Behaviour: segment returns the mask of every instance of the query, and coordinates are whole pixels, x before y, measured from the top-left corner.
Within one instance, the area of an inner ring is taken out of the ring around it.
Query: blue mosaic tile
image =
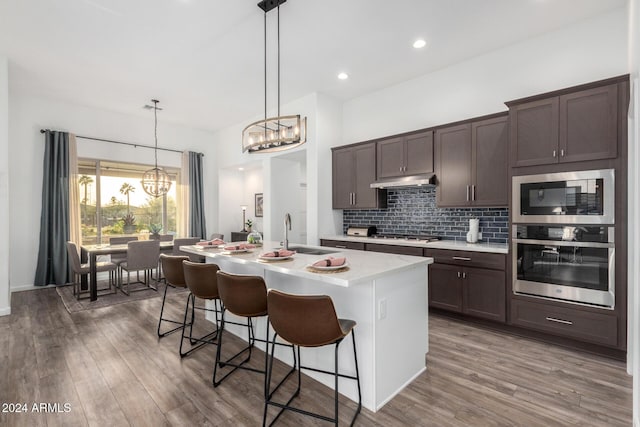
[[[508,216],[509,212],[507,208],[436,208],[435,189],[415,187],[413,188],[387,189],[388,199],[386,209],[355,210],[343,210],[344,233],[351,226],[376,225],[379,234],[410,234],[437,235],[446,240],[466,240],[469,219],[476,218],[480,219],[480,230],[483,234],[483,242],[506,243],[509,235],[508,224]]]

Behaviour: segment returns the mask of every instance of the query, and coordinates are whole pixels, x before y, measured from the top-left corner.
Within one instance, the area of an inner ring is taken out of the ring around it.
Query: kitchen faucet
[[[284,219],[284,233],[283,248],[288,251],[288,230],[291,230],[291,217],[289,213],[286,213]]]

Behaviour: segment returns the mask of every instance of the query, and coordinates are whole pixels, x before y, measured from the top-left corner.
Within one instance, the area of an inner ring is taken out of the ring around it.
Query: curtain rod
[[[144,148],[155,149],[155,147],[153,146],[141,144],[124,142],[106,139],[76,135],[74,137],[78,138],[97,141],[132,146],[135,148],[139,147]],[[166,151],[180,153],[184,151],[178,150],[158,147],[157,149],[162,151]],[[48,129],[41,129],[39,133],[45,133]],[[197,153],[204,155],[203,153]]]

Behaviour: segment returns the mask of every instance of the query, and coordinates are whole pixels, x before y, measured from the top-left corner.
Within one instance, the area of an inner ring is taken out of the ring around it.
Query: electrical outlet
[[[387,300],[385,299],[380,299],[378,302],[378,320],[381,320],[386,318],[387,314]]]

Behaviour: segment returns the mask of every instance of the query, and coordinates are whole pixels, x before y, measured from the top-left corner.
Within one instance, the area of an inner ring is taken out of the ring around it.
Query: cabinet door
[[[354,191],[354,186],[353,149],[343,149],[339,150],[334,150],[332,154],[332,176],[333,206],[334,209],[343,209],[352,207],[352,195]]]
[[[505,116],[472,123],[472,168],[471,172],[472,180],[472,204],[476,206],[508,206],[508,200],[508,117]]]
[[[355,171],[354,202],[354,206],[358,208],[374,208],[378,207],[378,190],[370,188],[370,184],[374,182],[376,178],[376,147],[375,143],[368,144],[354,147],[353,156],[354,161],[353,166]]]
[[[615,158],[617,154],[617,121],[618,88],[615,84],[607,86],[578,92],[566,95],[560,97],[560,162],[566,162],[610,158]]]
[[[512,151],[512,166],[526,166],[558,163],[559,107],[559,99],[555,97],[548,99],[540,100],[515,106],[510,109],[510,128]]]
[[[448,265],[434,263],[429,266],[429,278],[428,282],[429,306],[459,313],[462,312],[462,279],[460,278],[462,269],[459,267]]]
[[[377,142],[377,177],[380,178],[396,177],[404,175],[404,156],[404,139],[400,137],[382,140]]]
[[[411,175],[433,173],[434,168],[433,161],[433,131],[427,131],[405,137],[405,166],[404,175]]]
[[[436,200],[438,206],[468,206],[470,202],[471,181],[470,177],[471,169],[471,124],[465,124],[436,130],[436,176],[438,183],[436,190]]]
[[[505,272],[500,271],[476,268],[466,268],[463,272],[464,277],[463,282],[463,312],[469,315],[501,322],[505,322],[506,318],[506,298],[505,289],[506,285]]]

